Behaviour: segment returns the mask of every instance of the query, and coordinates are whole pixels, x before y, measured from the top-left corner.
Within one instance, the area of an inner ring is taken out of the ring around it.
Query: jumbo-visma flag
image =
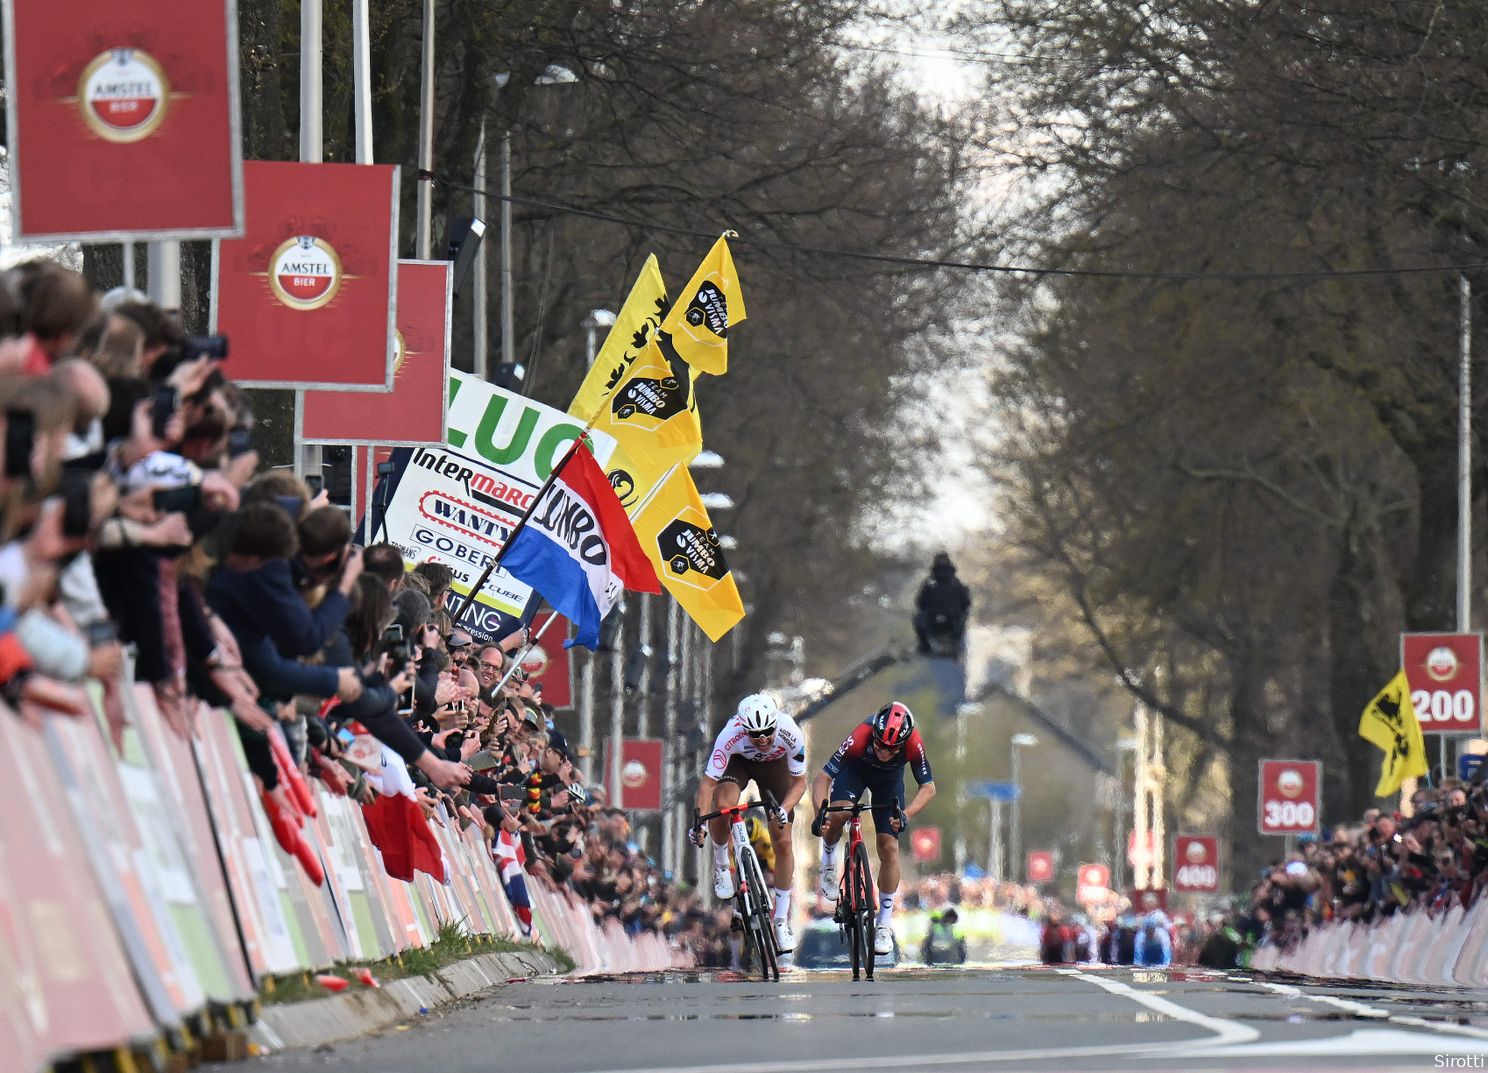
[[[658,326],[667,310],[668,298],[655,254],[648,256],[584,380],[568,409],[569,414],[587,423],[594,419]]]
[[[592,427],[613,437],[624,454],[636,467],[647,466],[659,476],[674,464],[690,462],[701,451],[702,435],[693,389],[693,371],[683,360],[665,357],[658,346],[655,333],[650,333],[633,361],[625,369],[592,422]]]
[[[1359,734],[1384,752],[1380,777],[1375,793],[1379,798],[1397,792],[1403,779],[1427,775],[1429,768],[1426,758],[1424,739],[1419,722],[1416,716],[1406,675],[1403,668],[1371,701],[1362,714],[1358,729]]]
[[[564,645],[581,644],[592,649],[598,644],[600,622],[625,590],[656,593],[660,591],[656,576],[611,485],[590,452],[581,447],[571,452],[534,504],[523,525],[497,557],[503,569],[541,594],[553,607],[576,625],[575,637]]]
[[[730,327],[747,319],[741,285],[727,243],[728,232],[718,239],[664,319],[657,333],[661,348],[668,359],[679,359],[703,374],[722,375],[727,371],[728,353],[727,331]]]
[[[733,574],[723,554],[721,543],[685,465],[676,465],[661,481],[650,499],[633,514],[635,532],[646,554],[650,557],[668,591],[714,643],[744,617],[744,610]]]

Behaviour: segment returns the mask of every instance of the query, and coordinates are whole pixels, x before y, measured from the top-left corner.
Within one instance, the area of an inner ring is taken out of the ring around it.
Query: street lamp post
[[[966,823],[967,799],[965,784],[967,773],[968,734],[967,730],[969,717],[982,713],[982,706],[974,702],[966,702],[956,708],[956,744],[957,822],[954,849],[954,865],[958,875],[964,873],[968,858],[968,847],[965,827]]]
[[[1010,874],[1022,880],[1026,879],[1022,857],[1021,804],[1022,791],[1019,770],[1020,748],[1038,745],[1038,739],[1034,735],[1026,733],[1013,734],[1011,741],[1011,758],[1012,780],[1015,790],[1011,806],[1009,869]]]
[[[1123,738],[1116,741],[1117,753],[1117,786],[1115,816],[1115,843],[1113,853],[1113,864],[1114,888],[1119,891],[1125,887],[1125,857],[1126,851],[1124,843],[1126,790],[1125,777],[1126,762],[1125,758],[1128,753],[1135,754],[1138,748],[1138,743],[1135,739]]]

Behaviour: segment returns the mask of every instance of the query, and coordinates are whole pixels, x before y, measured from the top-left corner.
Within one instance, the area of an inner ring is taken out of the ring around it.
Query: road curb
[[[550,954],[537,949],[479,955],[447,966],[430,975],[392,980],[375,989],[360,987],[338,994],[299,1002],[264,1006],[257,1022],[248,1030],[249,1040],[264,1051],[316,1047],[357,1038],[409,1018],[413,1018],[511,979],[554,974],[563,968]]]

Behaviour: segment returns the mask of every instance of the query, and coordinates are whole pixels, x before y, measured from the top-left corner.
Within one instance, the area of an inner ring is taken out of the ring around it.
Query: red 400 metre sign
[[[1439,733],[1479,733],[1482,724],[1483,668],[1483,634],[1406,633],[1401,635],[1401,658],[1416,715],[1423,731]]]
[[[1258,829],[1260,833],[1270,835],[1317,834],[1319,830],[1320,810],[1321,762],[1309,760],[1281,760],[1265,759],[1260,762],[1258,813]]]
[[[1173,890],[1181,892],[1213,893],[1219,890],[1219,860],[1218,837],[1212,836],[1180,835],[1175,836],[1173,860],[1174,875]]]

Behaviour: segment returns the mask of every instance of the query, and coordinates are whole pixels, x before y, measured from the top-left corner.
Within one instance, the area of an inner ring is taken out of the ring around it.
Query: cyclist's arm
[[[807,783],[804,773],[792,777],[791,785],[785,796],[785,800],[780,803],[780,808],[787,813],[799,803],[805,794]]]
[[[929,804],[936,795],[936,786],[932,780],[919,785],[913,798],[903,811],[906,819],[912,818]]]
[[[706,815],[714,810],[714,802],[719,781],[705,773],[699,780],[696,802],[697,811],[698,815]]]
[[[813,810],[823,802],[829,801],[829,795],[833,777],[825,771],[817,773],[812,783],[811,802]]]

